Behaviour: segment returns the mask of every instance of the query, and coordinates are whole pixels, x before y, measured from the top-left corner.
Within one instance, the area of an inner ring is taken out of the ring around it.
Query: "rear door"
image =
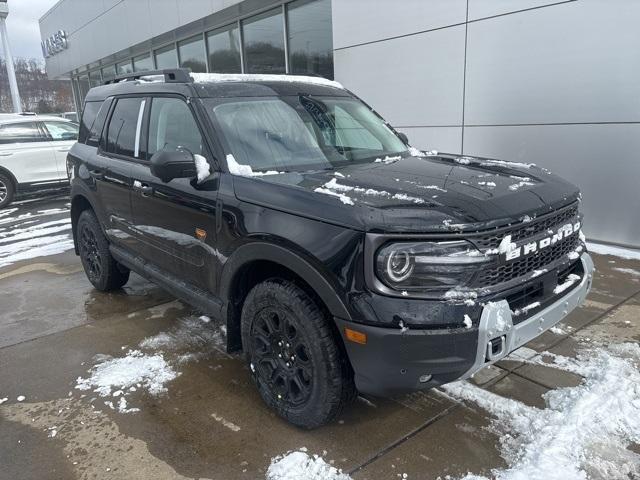
[[[40,127],[37,121],[23,121],[0,125],[0,165],[9,170],[20,184],[36,185],[49,183],[59,181],[59,174],[52,146],[45,133]]]
[[[133,181],[132,204],[134,221],[139,241],[138,251],[149,261],[179,278],[208,291],[214,291],[217,267],[216,248],[215,214],[217,194],[217,185],[214,180],[198,185],[194,179],[175,179],[165,183],[151,174],[148,161],[135,163],[132,168]],[[202,155],[210,162],[212,158],[205,143],[203,133],[200,129],[192,110],[182,97],[170,96],[157,96],[150,99],[144,138],[148,139],[143,148],[149,160],[159,150],[186,150],[196,155]]]
[[[66,167],[66,158],[69,151],[78,138],[78,125],[72,122],[54,121],[43,121],[42,124],[45,131],[47,132],[50,143],[52,145],[58,171],[59,177],[63,181],[67,176]]]

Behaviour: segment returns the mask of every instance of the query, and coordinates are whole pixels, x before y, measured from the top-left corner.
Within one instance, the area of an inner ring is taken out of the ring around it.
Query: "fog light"
[[[430,381],[432,379],[432,375],[430,374],[426,374],[428,375],[423,375],[419,377],[419,382],[422,383],[426,383]]]

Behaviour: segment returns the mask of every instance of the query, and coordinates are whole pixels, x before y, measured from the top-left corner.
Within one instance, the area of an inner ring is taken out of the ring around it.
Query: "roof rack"
[[[154,76],[164,76],[164,83],[189,83],[194,82],[190,76],[190,69],[180,68],[175,69],[169,69],[145,71],[120,75],[112,79],[105,81],[103,85],[106,85],[129,81],[139,80],[140,78]]]

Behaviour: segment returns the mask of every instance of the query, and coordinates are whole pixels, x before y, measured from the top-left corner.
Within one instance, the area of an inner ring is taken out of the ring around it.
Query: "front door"
[[[217,189],[215,182],[209,181],[198,185],[195,179],[175,179],[165,183],[151,174],[148,162],[137,162],[132,167],[133,188],[132,193],[132,205],[134,225],[139,244],[137,250],[144,258],[172,274],[208,291],[215,291],[215,282],[217,267],[215,216]],[[191,109],[181,97],[153,97],[151,102],[147,125],[148,139],[144,148],[149,159],[159,150],[185,150],[195,155],[211,158]]]
[[[54,121],[43,121],[44,128],[48,135],[52,145],[58,171],[58,176],[61,181],[67,178],[66,163],[67,154],[73,145],[77,140],[78,136],[78,125],[72,122]]]

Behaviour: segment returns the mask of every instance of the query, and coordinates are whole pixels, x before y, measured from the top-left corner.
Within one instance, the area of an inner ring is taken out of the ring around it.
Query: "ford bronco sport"
[[[133,74],[91,89],[86,97],[79,138],[68,157],[72,188],[72,222],[75,246],[90,282],[100,291],[123,287],[132,269],[226,325],[228,351],[244,351],[250,371],[264,401],[291,423],[310,429],[332,420],[358,391],[376,396],[429,388],[469,376],[546,331],[584,301],[591,285],[593,267],[581,230],[580,195],[576,186],[534,165],[417,150],[365,103],[335,82],[313,77],[199,74],[177,69]]]

